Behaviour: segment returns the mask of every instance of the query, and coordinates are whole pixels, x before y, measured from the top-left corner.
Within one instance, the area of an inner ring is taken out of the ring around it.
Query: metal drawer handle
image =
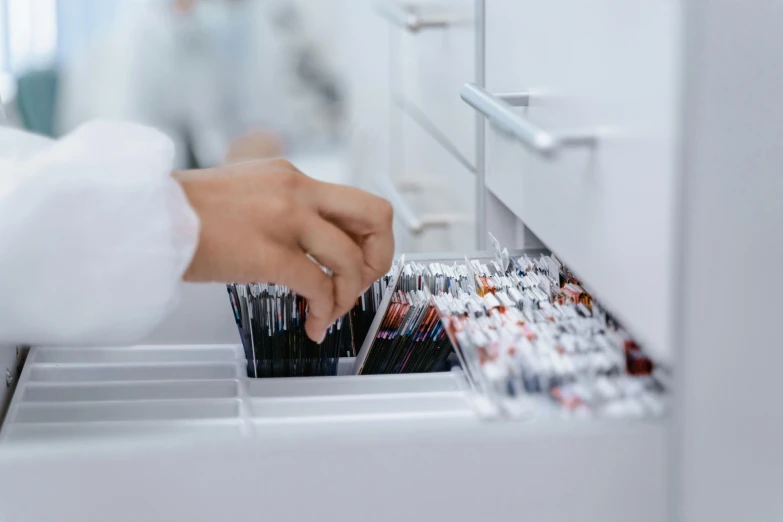
[[[493,94],[474,84],[470,83],[464,85],[461,91],[461,97],[464,101],[486,117],[497,128],[508,135],[517,139],[531,150],[545,157],[552,157],[561,152],[563,148],[579,146],[596,146],[598,139],[598,135],[596,131],[562,132],[551,132],[544,130],[520,115],[513,112],[512,107],[528,106],[530,97],[529,93],[521,93]]]
[[[471,223],[473,220],[473,216],[468,214],[452,213],[435,213],[416,216],[397,187],[387,175],[382,175],[375,181],[376,187],[381,195],[388,199],[394,209],[395,215],[395,219],[399,220],[407,229],[411,234],[418,235],[427,229],[436,228],[443,228],[462,223]]]
[[[408,4],[397,1],[389,1],[378,4],[376,9],[379,14],[388,21],[411,32],[417,32],[423,29],[432,28],[444,28],[454,24],[456,20],[454,17],[446,13],[440,13],[424,16],[419,14],[420,7],[413,4]]]

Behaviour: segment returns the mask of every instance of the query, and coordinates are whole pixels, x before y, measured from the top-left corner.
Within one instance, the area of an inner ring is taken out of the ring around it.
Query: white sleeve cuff
[[[150,331],[176,304],[183,274],[195,253],[199,234],[199,221],[178,182],[171,177],[175,146],[160,132],[133,124],[95,122],[83,126],[35,156],[12,165],[19,183],[0,203],[0,340],[8,342],[68,344],[125,343],[138,339]]]

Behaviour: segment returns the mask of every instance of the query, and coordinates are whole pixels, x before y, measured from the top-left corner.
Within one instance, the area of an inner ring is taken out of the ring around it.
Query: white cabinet
[[[146,344],[232,343],[236,341],[236,325],[231,309],[225,306],[227,295],[225,284],[186,284],[183,288],[177,307],[164,319],[157,326],[141,343]]]
[[[488,189],[503,202],[494,209],[518,217],[558,254],[658,357],[675,367],[677,415],[670,429],[668,519],[691,521],[780,519],[781,463],[777,449],[783,428],[776,391],[781,357],[777,320],[783,309],[777,301],[763,299],[758,307],[741,305],[748,287],[733,280],[783,257],[781,197],[783,117],[778,98],[783,86],[780,22],[783,11],[775,0],[741,3],[723,0],[639,2],[601,1],[594,2],[486,0],[486,90],[497,93],[528,91],[529,107],[512,109],[507,102],[491,105],[486,164],[478,164],[479,177],[486,176]],[[546,158],[519,141],[544,138],[596,132],[598,139],[591,147],[565,147]],[[780,277],[765,278],[763,295],[777,295],[781,290]],[[523,132],[541,128],[548,133]]]
[[[420,234],[411,239],[416,241],[397,248],[403,251],[468,252],[474,250],[475,179],[473,173],[443,147],[405,111],[395,107],[399,114],[402,132],[401,172],[395,175],[396,184],[404,189],[403,193],[417,217],[434,225],[428,227]]]
[[[448,3],[425,0],[414,4],[392,1],[380,3],[377,11],[387,23],[390,34],[390,98],[391,121],[388,172],[390,183],[385,185],[386,194],[393,202],[398,218],[397,233],[400,251],[473,250],[475,233],[472,225],[475,205],[476,115],[459,97],[459,89],[464,83],[474,81],[476,28],[474,18],[475,0],[456,0]]]
[[[20,522],[44,520],[85,520],[171,520],[172,516],[195,521],[240,518],[261,509],[269,519],[365,521],[370,510],[374,520],[515,520],[520,512],[533,519],[567,522],[575,519],[625,522],[630,511],[638,522],[659,522],[665,514],[666,422],[552,418],[542,422],[485,422],[474,412],[462,373],[249,379],[244,376],[243,350],[240,346],[171,346],[33,349],[7,421],[0,434],[0,517]],[[336,508],[333,498],[352,495],[351,509]],[[194,380],[193,367],[206,370]]]
[[[782,110],[778,101],[783,84],[779,1],[738,2],[731,0],[654,1],[476,0],[487,8],[476,39],[486,38],[486,93],[528,93],[528,108],[496,104],[485,136],[477,132],[473,154],[467,138],[473,123],[464,108],[451,110],[446,85],[470,73],[471,52],[457,28],[433,27],[415,34],[397,31],[395,67],[407,64],[398,53],[413,53],[412,74],[394,77],[398,150],[392,175],[398,184],[409,180],[466,187],[471,184],[471,163],[498,203],[493,210],[520,220],[569,265],[650,350],[675,368],[674,416],[654,422],[599,422],[550,419],[542,422],[483,422],[448,384],[392,379],[246,383],[235,362],[216,360],[206,369],[188,360],[156,372],[158,377],[191,378],[188,383],[102,384],[111,399],[121,402],[153,392],[158,405],[146,411],[94,403],[93,387],[63,380],[88,375],[57,367],[68,362],[50,353],[40,363],[20,421],[5,434],[17,442],[55,435],[79,439],[72,444],[0,446],[0,518],[11,520],[154,520],[222,520],[256,515],[278,520],[395,520],[700,521],[780,520],[781,477],[779,375],[783,358],[778,331],[783,283],[773,269],[783,255]],[[176,437],[83,443],[85,431],[112,436],[112,416],[135,418],[138,430],[169,429]],[[444,194],[431,202],[405,196],[415,216],[472,206]],[[525,146],[509,127],[535,138],[595,134],[595,144],[570,146],[568,138]],[[55,431],[43,421],[52,412],[78,416],[82,422],[60,423]],[[117,378],[139,377],[139,361],[112,361],[131,369],[112,370]],[[160,421],[163,409],[188,418],[188,428]],[[195,410],[181,402],[192,393],[207,394],[209,401]],[[555,154],[536,152],[536,145],[564,144]],[[187,329],[187,312],[173,323]],[[484,76],[480,66],[473,72],[478,83]],[[402,25],[413,20],[403,11]]]
[[[475,75],[475,49],[476,33],[474,19],[474,0],[456,0],[446,3],[424,2],[417,4],[417,15],[424,20],[431,19],[444,20],[444,26],[415,30],[405,27],[398,29],[401,49],[400,58],[402,89],[398,94],[398,102],[405,104],[413,111],[421,113],[422,119],[428,120],[453,153],[470,165],[475,165],[475,114],[459,98],[459,90],[464,83],[474,81]]]
[[[513,109],[518,116],[555,135],[576,132],[597,135],[593,146],[562,146],[555,154],[545,155],[491,133],[486,186],[599,295],[601,299],[659,359],[670,361],[669,338],[671,328],[668,310],[672,288],[669,284],[646,284],[650,277],[665,282],[671,281],[674,184],[677,162],[678,99],[677,90],[680,16],[678,2],[667,1],[636,4],[615,0],[588,3],[563,0],[533,0],[522,2],[488,1],[486,7],[487,91],[496,93],[525,92],[530,94],[528,107]]]
[[[224,439],[205,444],[182,438],[153,444],[100,445],[41,450],[34,456],[21,451],[15,455],[0,454],[0,469],[15,469],[14,475],[0,475],[0,490],[5,496],[0,514],[16,522],[81,520],[85,522],[112,520],[118,522],[181,520],[199,522],[258,517],[279,521],[310,520],[362,522],[370,518],[378,522],[450,520],[455,522],[533,520],[569,522],[576,520],[611,522],[659,522],[665,518],[663,471],[665,464],[665,431],[655,426],[639,426],[611,431],[592,426],[577,431],[561,426],[463,424],[433,421],[410,425],[398,422],[386,422],[312,426],[305,424],[283,436],[273,425],[257,443]]]

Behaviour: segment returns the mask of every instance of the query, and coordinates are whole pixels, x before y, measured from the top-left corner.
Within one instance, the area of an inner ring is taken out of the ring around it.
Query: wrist
[[[197,171],[174,171],[172,176],[179,186],[186,202],[187,209],[182,220],[182,225],[176,237],[188,238],[191,244],[190,253],[187,264],[182,274],[182,280],[186,282],[197,282],[201,255],[200,251],[203,247],[203,237],[204,225],[203,218],[199,203],[198,188],[193,182],[197,177]]]

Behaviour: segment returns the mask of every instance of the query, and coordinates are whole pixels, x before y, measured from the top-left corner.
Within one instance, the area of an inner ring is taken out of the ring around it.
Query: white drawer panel
[[[474,0],[456,0],[440,3],[430,0],[416,3],[421,9],[422,17],[436,16],[451,20],[449,25],[412,31],[404,28],[399,28],[399,48],[397,52],[397,69],[400,75],[400,90],[397,94],[404,104],[408,104],[419,110],[444,137],[453,148],[452,153],[461,157],[471,166],[475,166],[475,114],[460,101],[459,88],[465,83],[475,81],[475,45]]]
[[[403,113],[401,117],[402,141],[402,171],[394,174],[399,186],[410,188],[405,195],[418,217],[442,216],[448,219],[453,218],[453,223],[449,227],[428,229],[421,237],[421,246],[413,251],[448,251],[467,252],[475,249],[475,245],[473,216],[475,216],[475,175],[450,154],[440,147],[437,142],[410,117]]]
[[[490,132],[488,187],[561,257],[646,345],[653,355],[667,360],[671,274],[672,201],[676,156],[676,86],[679,15],[677,2],[670,0],[633,5],[619,0],[582,3],[563,0],[533,0],[520,4],[487,2],[487,85],[490,92],[532,91],[529,109],[516,109],[535,124],[551,132],[601,128],[603,132],[597,147],[564,149],[554,158],[545,158],[516,143]]]
[[[409,422],[363,421],[301,425],[259,425],[259,441],[238,441],[230,435],[205,443],[183,434],[176,442],[142,441],[90,444],[83,441],[34,446],[17,451],[0,451],[0,468],[14,471],[0,474],[0,488],[4,493],[0,513],[5,520],[32,521],[75,519],[85,522],[156,520],[229,520],[247,518],[249,498],[264,509],[264,520],[340,520],[346,522],[365,522],[370,512],[374,522],[447,520],[453,522],[532,520],[554,522],[594,521],[609,522],[659,522],[667,519],[667,432],[661,424],[597,429],[517,423],[469,423],[457,418]],[[326,506],[332,506],[351,487],[351,507],[332,514]],[[100,492],[85,499],[85,491]]]

